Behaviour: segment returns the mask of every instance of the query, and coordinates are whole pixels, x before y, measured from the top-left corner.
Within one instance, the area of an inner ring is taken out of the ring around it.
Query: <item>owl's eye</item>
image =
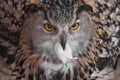
[[[76,23],[69,28],[72,30],[77,30],[79,27],[79,23],[78,22]]]
[[[50,32],[56,29],[55,28],[55,27],[49,24],[44,24],[44,28],[45,30]]]

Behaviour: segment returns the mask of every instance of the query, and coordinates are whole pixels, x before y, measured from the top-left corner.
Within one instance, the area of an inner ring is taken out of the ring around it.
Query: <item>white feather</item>
[[[72,51],[72,50],[69,44],[67,43],[64,51],[60,43],[58,41],[55,46],[55,51],[59,59],[64,63],[66,63],[72,60],[76,59],[78,58],[73,58]]]

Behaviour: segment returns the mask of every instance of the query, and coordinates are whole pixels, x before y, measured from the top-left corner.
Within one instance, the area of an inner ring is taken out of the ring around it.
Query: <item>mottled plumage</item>
[[[119,71],[120,60],[119,62],[120,48],[120,1],[114,0],[74,0],[8,0],[1,0],[0,3],[0,80],[119,80],[119,75],[120,75]]]

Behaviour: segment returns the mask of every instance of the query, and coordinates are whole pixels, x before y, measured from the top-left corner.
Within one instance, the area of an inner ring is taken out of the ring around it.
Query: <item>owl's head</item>
[[[71,0],[66,0],[66,1],[62,0],[57,0],[53,2],[48,9],[41,8],[38,12],[32,15],[27,22],[27,25],[25,29],[24,27],[24,33],[26,33],[31,41],[34,49],[34,53],[39,54],[43,57],[43,58],[47,56],[48,59],[53,57],[54,58],[60,59],[62,62],[62,59],[60,58],[67,56],[67,58],[70,58],[79,57],[79,55],[83,54],[87,47],[90,39],[93,34],[94,30],[93,29],[93,24],[89,14],[84,8],[83,6],[81,7],[74,7],[74,3],[70,2],[69,1],[73,1]],[[64,62],[64,59],[63,60]]]

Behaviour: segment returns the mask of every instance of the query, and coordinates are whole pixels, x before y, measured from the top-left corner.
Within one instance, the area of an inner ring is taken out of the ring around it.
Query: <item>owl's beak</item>
[[[60,37],[60,42],[63,49],[64,50],[65,50],[66,42],[66,35],[62,34]]]

